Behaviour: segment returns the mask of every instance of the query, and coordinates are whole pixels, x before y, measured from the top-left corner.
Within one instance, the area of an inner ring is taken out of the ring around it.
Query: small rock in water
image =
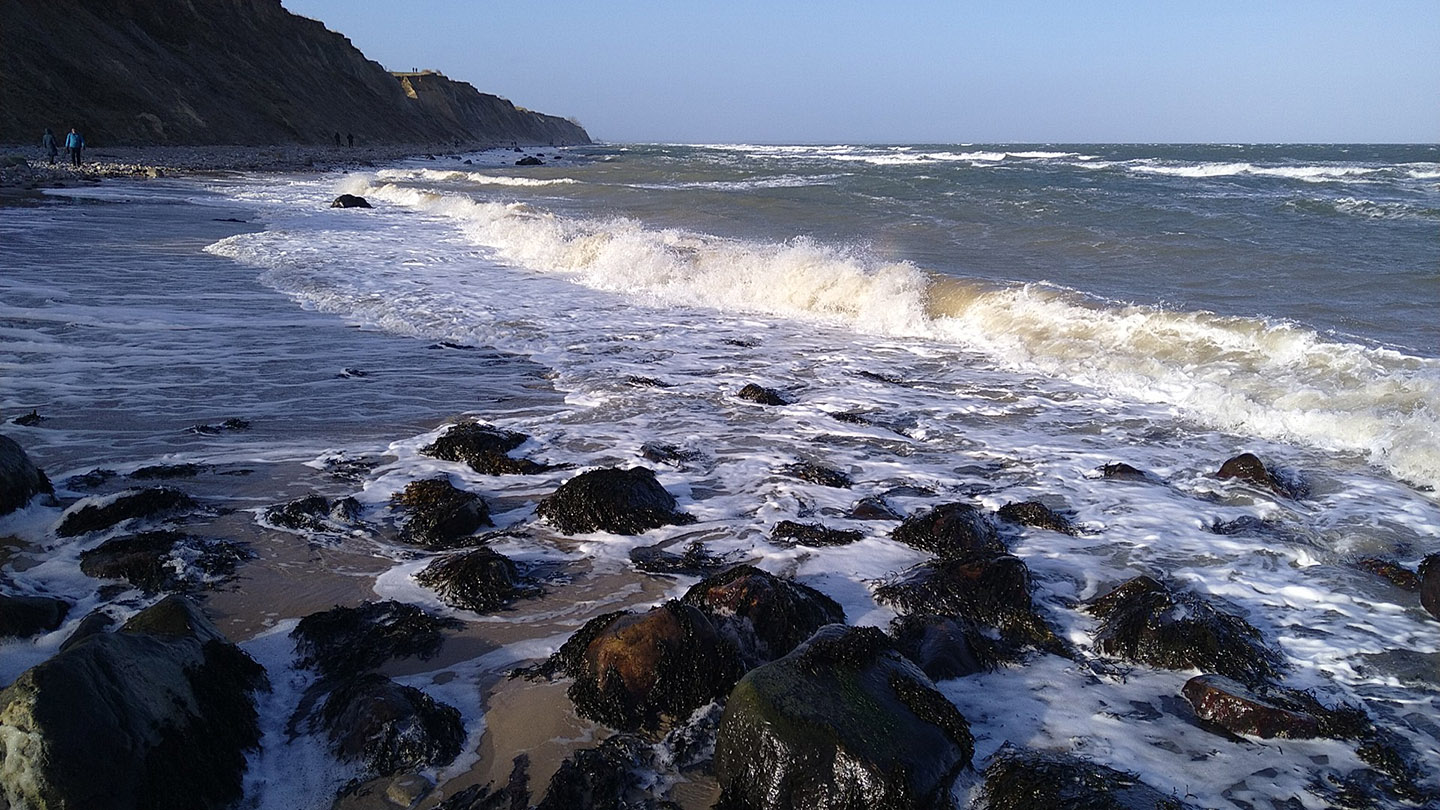
[[[365,198],[359,196],[348,194],[340,194],[332,203],[331,208],[374,208]]]
[[[985,782],[974,810],[1038,810],[1042,808],[1071,808],[1089,810],[1191,810],[1191,806],[1140,781],[1135,775],[1119,771],[1070,754],[1017,748],[1007,743],[996,755],[984,772]]]
[[[896,617],[890,624],[890,633],[898,650],[918,666],[933,680],[938,681],[992,670],[999,664],[999,657],[992,642],[976,624],[964,619],[931,614],[913,615]]]
[[[1393,584],[1405,590],[1414,592],[1421,590],[1421,579],[1418,573],[1400,565],[1397,561],[1371,557],[1367,557],[1356,560],[1356,565],[1362,569],[1384,578]]]
[[[71,605],[63,599],[38,596],[15,596],[0,594],[0,639],[11,638],[23,638],[58,629],[64,621]]]
[[[881,496],[868,496],[856,502],[847,516],[852,519],[859,520],[902,520],[903,516],[899,513]]]
[[[1288,480],[1270,469],[1253,453],[1244,453],[1226,460],[1215,476],[1221,480],[1236,479],[1289,498],[1300,498],[1307,494],[1303,482]]]
[[[997,515],[1001,518],[1022,525],[1045,529],[1065,534],[1074,535],[1078,532],[1068,518],[1052,510],[1039,501],[1026,501],[1017,503],[1008,503],[997,509]]]
[[[850,476],[844,472],[831,467],[810,462],[799,462],[786,465],[780,469],[781,473],[790,477],[832,488],[849,488],[853,485]]]
[[[1001,540],[996,526],[989,514],[974,506],[959,502],[944,504],[908,518],[891,533],[893,539],[906,545],[941,556],[956,556],[977,552],[1004,553],[1008,550]]]
[[[201,472],[203,466],[192,463],[183,463],[181,464],[168,464],[152,465],[139,468],[130,473],[129,477],[142,480],[151,479],[184,478],[194,477]]]
[[[552,778],[542,799],[534,810],[664,810],[672,805],[657,802],[647,795],[644,772],[648,764],[643,741],[632,734],[620,734],[610,737],[597,747],[578,750],[563,762]]]
[[[102,485],[119,474],[113,470],[97,468],[80,475],[72,476],[64,481],[65,488],[73,490],[86,489],[94,489]]]
[[[757,384],[751,383],[742,387],[736,396],[741,399],[759,404],[770,406],[780,406],[789,404],[788,400],[773,389],[763,387]]]
[[[415,658],[426,660],[437,655],[444,641],[443,630],[463,628],[463,623],[456,619],[436,617],[413,605],[391,601],[377,603],[366,602],[357,607],[338,607],[306,616],[300,620],[290,635],[295,640],[299,666],[316,669],[324,677],[346,677],[376,668],[394,658]]]
[[[87,503],[66,513],[57,531],[60,536],[68,537],[111,528],[127,520],[158,519],[194,510],[199,505],[185,493],[167,486],[141,490],[128,491],[99,505]]]
[[[1108,479],[1149,482],[1153,480],[1152,476],[1144,471],[1123,462],[1112,462],[1104,465],[1099,469],[1103,478]]]
[[[1031,646],[1063,656],[1073,655],[1034,608],[1030,592],[1030,573],[1024,562],[1013,555],[979,552],[969,555],[938,558],[903,571],[877,587],[874,592],[876,601],[905,614],[933,614],[963,618],[999,630],[1004,645],[1017,648]]]
[[[536,514],[552,523],[558,530],[567,535],[600,531],[623,535],[633,535],[666,525],[683,525],[695,522],[694,516],[677,511],[675,498],[659,484],[653,471],[644,467],[627,468],[605,468],[586,471],[567,481],[538,505]]]
[[[526,435],[475,423],[462,423],[451,428],[433,443],[421,449],[422,454],[451,461],[465,463],[477,472],[489,475],[522,474],[537,474],[555,468],[525,459],[511,458],[507,453],[530,439]]]
[[[831,529],[819,524],[806,524],[785,520],[778,522],[771,532],[771,542],[784,547],[800,546],[817,547],[839,546],[859,541],[863,536],[862,532],[855,530],[845,530]]]
[[[703,459],[703,454],[695,451],[687,450],[676,445],[648,442],[641,446],[641,456],[648,461],[673,467],[677,469],[685,469],[691,464]]]
[[[330,692],[318,714],[305,718],[306,725],[324,728],[333,752],[342,761],[361,762],[373,775],[386,776],[450,764],[459,754],[466,736],[459,710],[436,701],[416,688],[400,685],[381,674],[370,672],[342,681]]]
[[[80,553],[81,572],[98,579],[123,580],[147,593],[195,589],[231,578],[240,564],[254,556],[245,544],[233,541],[203,538],[171,531],[151,531],[109,540],[97,547]]]
[[[709,577],[693,586],[681,597],[681,602],[697,607],[707,615],[725,638],[729,639],[751,667],[783,656],[821,627],[845,622],[844,612],[839,604],[818,590],[748,565],[739,565],[723,573]]]
[[[451,606],[480,613],[487,613],[506,606],[520,598],[538,595],[540,590],[526,582],[513,561],[489,548],[483,547],[476,550],[437,559],[415,575],[416,582],[435,591],[442,601]]]
[[[370,373],[361,369],[350,367],[346,367],[341,370],[337,376],[341,378],[361,378],[368,377]]]
[[[635,547],[628,556],[638,570],[658,574],[677,574],[687,576],[706,576],[730,565],[731,559],[730,555],[718,556],[710,554],[702,542],[697,540],[689,544],[681,555],[666,551],[663,543],[649,546]]]
[[[651,377],[637,376],[626,376],[626,384],[636,387],[645,387],[668,388],[673,386],[671,384]]]
[[[1091,601],[1089,611],[1101,620],[1094,643],[1104,653],[1166,669],[1194,669],[1222,674],[1246,684],[1262,683],[1277,675],[1281,662],[1279,654],[1265,646],[1258,630],[1242,618],[1219,610],[1202,598],[1189,592],[1174,592],[1152,577],[1140,576]]]
[[[534,166],[543,165],[543,161],[537,157],[533,156],[527,156],[515,161],[515,165],[520,166]]]
[[[614,612],[593,619],[569,638],[548,661],[528,671],[530,677],[547,677],[559,673],[575,678],[567,692],[580,715],[622,730],[657,730],[664,720],[682,720],[707,703],[725,695],[742,673],[742,663],[733,645],[721,637],[710,620],[700,609],[671,600],[644,613]]]
[[[1296,706],[1268,700],[1234,680],[1218,675],[1201,675],[1190,679],[1182,688],[1182,694],[1190,703],[1200,719],[1220,726],[1230,732],[1264,738],[1312,739],[1323,735],[1321,718]]]
[[[304,531],[337,531],[357,522],[362,512],[362,506],[352,497],[339,498],[333,503],[318,494],[303,497],[282,505],[267,508],[264,514],[265,520],[271,524],[285,528]]]
[[[751,671],[739,682],[729,696],[716,740],[715,770],[722,792],[719,807],[753,810],[791,810],[795,808],[889,808],[907,810],[942,806],[955,776],[972,761],[973,739],[966,719],[917,666],[897,652],[878,628],[833,625],[823,628],[789,655]]]
[[[470,539],[474,532],[483,526],[493,526],[485,501],[477,494],[455,488],[446,476],[410,482],[402,492],[392,497],[392,505],[409,513],[402,535],[409,542],[434,550],[455,548],[473,544]]]
[[[37,410],[32,409],[30,413],[14,418],[11,423],[22,426],[37,426],[47,420],[46,417],[39,415]]]

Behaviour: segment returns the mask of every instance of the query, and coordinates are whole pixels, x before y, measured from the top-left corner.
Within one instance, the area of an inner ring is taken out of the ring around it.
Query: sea
[[[889,539],[896,522],[849,518],[858,499],[878,495],[906,515],[956,500],[989,509],[1035,500],[1071,518],[1077,534],[1017,528],[1008,545],[1030,568],[1038,610],[1081,654],[1076,661],[1036,652],[1022,663],[936,684],[971,723],[976,759],[953,788],[959,807],[976,797],[985,767],[1005,744],[1081,754],[1204,809],[1336,807],[1336,785],[1365,766],[1347,741],[1232,738],[1198,725],[1179,692],[1191,675],[1101,657],[1085,602],[1135,575],[1153,575],[1246,618],[1284,658],[1283,685],[1359,706],[1402,738],[1440,791],[1440,624],[1411,592],[1361,567],[1367,557],[1414,568],[1440,541],[1440,145],[1052,144],[763,145],[606,144],[526,150],[544,165],[516,167],[514,150],[437,154],[345,172],[196,176],[53,190],[40,205],[0,208],[0,427],[51,475],[64,504],[125,489],[128,474],[149,465],[195,463],[201,472],[171,484],[196,493],[213,511],[192,529],[247,541],[257,557],[204,598],[223,630],[267,667],[274,689],[260,700],[266,738],[251,758],[242,808],[325,808],[361,772],[285,726],[313,676],[295,667],[289,632],[306,613],[369,599],[409,601],[466,623],[438,659],[397,663],[389,673],[460,709],[471,735],[460,761],[425,772],[426,808],[468,784],[504,781],[515,753],[532,754],[535,798],[563,756],[609,733],[572,713],[563,686],[506,680],[508,670],[548,655],[588,618],[611,609],[648,607],[683,593],[696,578],[641,573],[629,559],[637,546],[702,544],[709,553],[792,577],[837,599],[851,624],[885,626],[896,614],[874,600],[874,587],[928,555]],[[503,534],[491,543],[543,583],[546,595],[485,616],[448,608],[413,578],[433,557],[395,542],[390,498],[411,481],[440,474],[484,496]],[[57,539],[61,507],[40,503],[0,520],[0,580],[6,591],[60,595],[77,604],[65,626],[33,640],[0,642],[0,685],[52,654],[87,611],[134,612],[154,598],[82,575],[77,555],[106,538]],[[535,504],[580,469],[648,465],[696,522],[631,536],[559,534],[535,516]],[[474,419],[531,437],[515,454],[567,468],[529,476],[487,476],[419,453],[451,424]],[[372,530],[307,534],[267,524],[264,508],[311,493],[356,497]],[[769,536],[782,519],[862,531],[863,540],[836,548],[783,547]],[[1224,460],[1252,452],[1302,493],[1295,498],[1215,475]],[[655,775],[685,808],[708,807],[714,780],[701,771]],[[820,486],[786,472],[798,462],[844,471],[849,488]],[[736,396],[749,383],[775,389],[788,404],[767,407]],[[339,193],[365,196],[372,209],[330,208]],[[1104,477],[1115,462],[1145,471],[1140,481]]]

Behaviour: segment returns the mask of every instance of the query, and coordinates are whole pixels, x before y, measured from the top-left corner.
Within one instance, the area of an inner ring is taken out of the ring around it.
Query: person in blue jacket
[[[80,166],[82,162],[81,154],[85,144],[83,137],[73,126],[66,137],[66,147],[69,152],[72,166]]]
[[[50,166],[55,164],[58,151],[58,141],[50,128],[47,127],[44,131],[42,138],[42,147],[46,150],[49,160]]]

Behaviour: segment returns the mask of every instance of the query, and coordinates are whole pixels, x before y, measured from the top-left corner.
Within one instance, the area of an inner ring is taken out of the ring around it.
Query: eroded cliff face
[[[585,130],[565,120],[517,109],[508,102],[434,73],[396,78],[366,57],[346,39],[318,22],[288,13],[277,0],[0,0],[0,142],[36,142],[46,126],[61,134],[75,125],[91,144],[221,144],[322,143],[332,141],[335,133],[354,134],[361,143],[432,143],[438,146],[467,142],[547,144],[589,143]]]

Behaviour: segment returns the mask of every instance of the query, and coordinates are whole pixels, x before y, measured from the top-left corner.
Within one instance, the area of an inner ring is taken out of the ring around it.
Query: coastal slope
[[[330,142],[337,133],[354,134],[361,143],[490,143],[562,144],[589,143],[589,136],[574,122],[517,108],[509,102],[433,72],[392,75],[322,23],[287,12],[278,0],[117,0],[100,4],[73,0],[8,0],[0,5],[0,142],[35,142],[46,126],[60,133],[75,125],[92,144],[245,145]]]

